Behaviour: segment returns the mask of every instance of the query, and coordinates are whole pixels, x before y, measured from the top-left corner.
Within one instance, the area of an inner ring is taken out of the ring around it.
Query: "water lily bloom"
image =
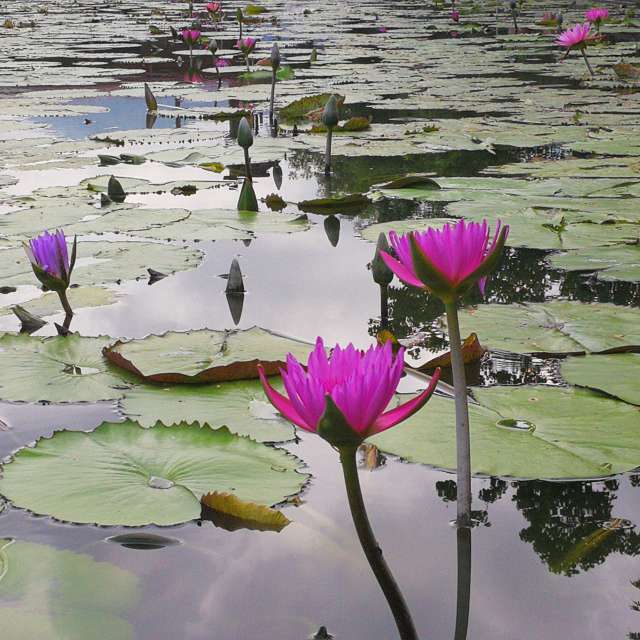
[[[351,343],[345,349],[337,345],[328,357],[322,340],[319,336],[314,349],[308,359],[306,370],[290,353],[287,357],[286,369],[280,370],[287,396],[276,391],[268,382],[263,369],[259,365],[259,375],[268,399],[283,416],[304,430],[316,433],[335,446],[356,446],[366,438],[390,428],[405,420],[423,407],[435,390],[440,372],[436,371],[427,389],[413,399],[386,411],[393,398],[403,372],[404,354],[402,347],[394,357],[390,341],[382,346],[372,346],[365,352],[358,351]]]
[[[200,31],[193,29],[185,29],[181,31],[181,36],[184,42],[190,47],[196,44],[201,35]]]
[[[68,251],[65,235],[61,229],[52,234],[47,231],[26,243],[22,243],[35,275],[42,284],[47,288],[58,293],[64,309],[68,316],[73,315],[66,296],[66,291],[70,284],[72,271],[75,265],[77,244],[75,237],[70,258]]]
[[[456,10],[452,10],[450,14],[451,20],[456,23],[458,23],[460,18],[460,12]]]
[[[560,45],[568,50],[575,48],[582,49],[593,39],[593,35],[591,33],[591,26],[588,22],[583,24],[577,24],[573,27],[561,33],[556,40],[556,44]]]
[[[413,232],[400,237],[393,231],[388,235],[398,260],[382,250],[380,254],[389,268],[404,282],[415,287],[426,288],[446,302],[454,301],[464,294],[476,283],[483,295],[488,274],[495,268],[507,238],[509,227],[497,222],[493,240],[490,239],[489,227],[486,220],[481,223],[460,221],[455,225],[446,224],[441,230],[430,228],[423,232]]]
[[[219,2],[211,2],[206,5],[206,10],[210,13],[216,13],[220,11],[221,9],[221,3]]]
[[[238,40],[235,46],[239,49],[246,55],[252,52],[257,42],[257,39],[250,37],[245,38],[238,39]]]
[[[599,7],[594,7],[585,12],[584,16],[587,22],[595,24],[599,26],[603,21],[608,19],[609,13],[608,9]]]

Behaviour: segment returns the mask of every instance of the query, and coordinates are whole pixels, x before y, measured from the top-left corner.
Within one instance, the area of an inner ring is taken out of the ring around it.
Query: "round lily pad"
[[[230,433],[227,428],[217,429],[184,424],[169,427],[159,424],[147,430],[128,420],[123,423],[104,423],[93,432],[59,431],[50,438],[39,440],[35,447],[22,449],[3,468],[3,475],[0,479],[0,492],[16,506],[70,522],[136,526],[151,524],[172,525],[199,518],[201,496],[214,491],[232,493],[242,500],[271,506],[300,491],[307,476],[298,473],[299,460],[285,452]]]
[[[578,353],[588,351],[594,352],[623,347],[640,345],[640,310],[611,304],[562,301],[553,301],[546,303],[539,303],[506,305],[490,304],[462,310],[460,314],[461,331],[464,335],[476,332],[484,346],[520,353]]]
[[[287,353],[292,353],[298,358],[306,358],[314,346],[273,333],[258,327],[245,330],[218,331],[202,330],[187,332],[169,332],[160,336],[152,335],[142,339],[116,343],[103,351],[110,361],[150,382],[165,383],[201,383],[258,378],[257,364],[261,362],[268,376],[276,374],[284,364]]]
[[[141,594],[138,578],[128,571],[106,562],[98,562],[90,556],[27,541],[5,538],[0,540],[0,608],[4,636],[13,640],[29,640],[35,638],[42,640],[86,640],[100,638],[107,640],[135,640],[134,628],[126,619],[139,603]],[[96,597],[95,586],[100,584],[100,597]]]
[[[127,392],[120,404],[123,413],[129,418],[135,420],[144,427],[150,427],[159,422],[168,425],[184,422],[191,423],[195,422],[215,428],[226,426],[232,433],[247,436],[259,442],[278,442],[293,439],[294,431],[290,423],[284,420],[266,400],[261,384],[257,381],[243,380],[216,384],[159,386],[153,385],[139,385]]]
[[[473,390],[480,404],[470,404],[471,454],[472,469],[475,474],[546,479],[595,478],[630,470],[640,465],[640,422],[637,408],[583,389],[540,386],[498,387]],[[412,461],[452,470],[456,469],[455,408],[453,400],[434,396],[425,408],[407,421],[371,439],[372,443],[382,450]]]
[[[625,354],[605,355],[598,355],[582,357],[572,357],[563,362],[561,366],[561,372],[566,381],[572,384],[599,390],[633,404],[640,405],[640,386],[638,382],[640,378],[640,354],[632,353]]]
[[[2,360],[3,374],[0,384],[0,399],[8,401],[41,402],[95,402],[120,398],[127,385],[121,376],[102,358],[101,351],[108,343],[109,338],[88,338],[77,335],[43,338],[21,335],[4,334],[0,339],[0,356]]]

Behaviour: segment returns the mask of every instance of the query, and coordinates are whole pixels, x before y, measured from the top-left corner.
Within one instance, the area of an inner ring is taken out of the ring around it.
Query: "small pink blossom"
[[[304,430],[317,433],[332,442],[331,435],[322,432],[321,421],[327,409],[328,397],[332,400],[342,416],[340,422],[347,425],[346,437],[359,441],[390,428],[414,414],[428,401],[436,387],[440,372],[436,371],[427,390],[405,403],[387,410],[393,399],[404,368],[404,353],[402,348],[394,357],[390,341],[381,346],[371,347],[363,353],[350,344],[344,349],[337,345],[328,358],[322,339],[318,336],[315,348],[308,358],[306,369],[289,353],[286,368],[281,370],[286,396],[275,390],[268,382],[263,369],[259,365],[259,375],[268,399],[283,416]]]
[[[388,30],[386,26],[381,26],[379,27],[378,28],[378,32],[383,33],[387,33]]]
[[[609,15],[608,9],[599,7],[594,7],[585,12],[584,16],[587,21],[594,24],[599,25],[603,21],[608,19]]]
[[[562,32],[558,37],[555,42],[559,45],[569,50],[575,47],[584,48],[594,37],[591,33],[591,26],[588,22],[583,24],[577,24],[573,27]]]
[[[231,63],[228,59],[224,58],[217,58],[214,63],[216,67],[220,68],[222,67],[226,67],[231,65]]]
[[[181,31],[181,36],[183,40],[187,45],[192,46],[196,44],[201,35],[200,31],[196,30],[185,29]]]
[[[243,39],[239,39],[236,43],[235,47],[239,49],[246,55],[252,52],[257,42],[256,38],[247,37]]]
[[[452,10],[450,14],[451,20],[456,23],[458,23],[460,19],[460,12],[457,10]]]
[[[209,2],[206,6],[206,10],[210,13],[216,13],[220,11],[221,9],[221,3],[219,2]]]

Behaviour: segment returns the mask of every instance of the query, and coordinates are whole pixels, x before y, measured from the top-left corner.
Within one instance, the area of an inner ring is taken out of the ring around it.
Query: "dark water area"
[[[469,614],[468,640],[622,640],[640,637],[640,535],[634,527],[640,507],[640,474],[629,473],[598,481],[547,482],[477,477],[472,480],[476,523],[469,546],[461,543],[454,527],[456,486],[454,474],[363,449],[358,458],[365,500],[379,542],[403,592],[423,640],[463,639],[454,633],[456,619]],[[388,640],[397,636],[393,618],[359,547],[346,501],[338,456],[323,440],[302,433],[299,441],[284,446],[305,461],[312,476],[298,503],[282,507],[292,523],[281,532],[227,531],[204,519],[174,527],[103,527],[62,523],[8,506],[0,515],[0,536],[70,551],[119,567],[133,576],[134,594],[128,610],[112,612],[131,626],[131,638],[198,640],[306,640],[324,626],[336,640]],[[364,348],[386,327],[401,339],[423,336],[408,352],[416,363],[448,350],[447,338],[437,321],[444,311],[439,300],[394,281],[385,304],[368,268],[375,246],[359,237],[360,230],[375,222],[435,217],[446,213],[446,203],[411,202],[381,198],[356,215],[308,216],[315,225],[305,233],[262,235],[248,242],[224,240],[196,243],[206,254],[200,267],[151,284],[141,281],[118,285],[127,296],[115,306],[78,311],[71,327],[83,335],[133,338],[174,330],[259,326],[310,341],[321,334],[328,344],[352,342]],[[372,186],[406,173],[433,172],[440,176],[474,176],[489,168],[528,159],[523,151],[506,147],[488,151],[454,151],[388,158],[365,156],[335,158],[333,177],[324,177],[320,153],[292,150],[283,161],[264,165],[254,180],[258,199],[277,191],[287,202],[369,190]],[[547,251],[510,248],[487,286],[486,303],[543,302],[557,298],[640,307],[639,283],[605,282],[587,274],[551,269]],[[60,428],[87,431],[120,418],[115,404],[53,406],[0,403],[0,459]],[[87,116],[31,119],[46,124],[61,138],[75,140],[116,130],[145,128],[146,108],[142,98],[106,97],[80,100],[109,110]],[[564,385],[558,359],[489,352],[469,373],[472,386],[535,384]],[[237,190],[200,191],[194,195],[148,194],[130,197],[148,207],[184,208],[235,207]],[[419,119],[474,117],[477,112],[427,109],[368,109],[366,104],[354,103],[351,115],[372,115],[378,124]],[[234,257],[240,261],[247,289],[238,323],[224,295],[226,273]],[[50,606],[59,620],[76,614],[49,596],[54,591],[34,578],[28,587],[37,592],[41,611]],[[197,127],[199,121],[177,115],[158,117],[154,128]],[[175,64],[150,70],[143,79],[176,78]],[[212,103],[182,101],[181,107],[229,106],[228,102],[215,103],[216,82],[210,82]],[[471,553],[470,597],[459,591],[459,567],[468,572]],[[104,587],[97,574],[91,596],[100,601]],[[233,124],[207,123],[225,132],[231,141]],[[271,135],[266,112],[257,135]],[[15,319],[2,318],[2,330],[17,330]],[[175,97],[161,97],[161,106],[175,107]],[[552,82],[549,77],[526,75],[528,81]],[[374,33],[368,26],[353,28],[354,33]],[[480,303],[479,295],[473,292],[466,302]],[[54,332],[51,324],[38,335]],[[291,203],[284,212],[298,212]]]

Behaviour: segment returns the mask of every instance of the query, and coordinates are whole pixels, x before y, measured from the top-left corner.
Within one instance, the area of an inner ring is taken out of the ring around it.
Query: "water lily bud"
[[[253,145],[253,134],[250,126],[246,118],[242,118],[239,124],[238,129],[237,141],[240,147],[247,149]]]
[[[338,124],[339,120],[339,115],[338,104],[337,99],[335,95],[331,95],[325,106],[322,116],[322,121],[325,126],[329,129],[334,128]]]
[[[277,43],[274,43],[271,52],[270,57],[272,69],[277,71],[280,67],[281,63],[281,58],[279,50]]]
[[[219,46],[216,39],[211,39],[209,42],[208,47],[212,54],[214,54],[218,50]]]
[[[235,257],[232,262],[228,276],[226,291],[226,293],[244,293],[245,291],[242,274],[238,260]]]
[[[374,258],[371,263],[371,270],[374,281],[381,286],[386,286],[390,284],[393,279],[394,275],[393,271],[389,268],[382,258],[380,254],[381,251],[388,253],[390,249],[385,233],[380,233],[378,239]]]

